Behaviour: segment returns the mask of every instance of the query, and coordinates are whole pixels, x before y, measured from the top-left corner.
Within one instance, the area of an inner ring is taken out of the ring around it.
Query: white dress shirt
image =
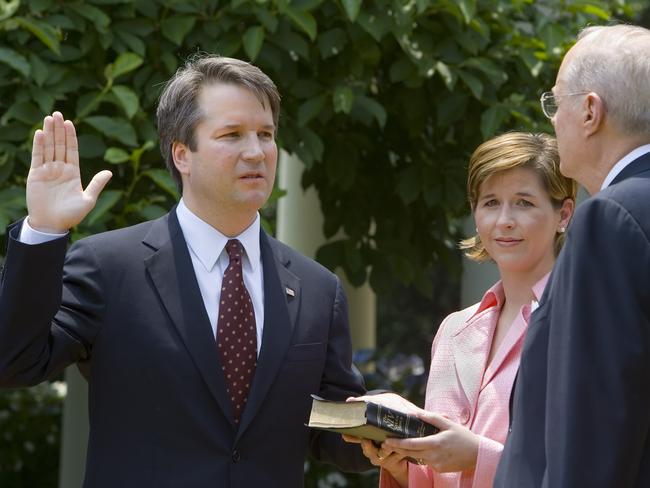
[[[229,263],[229,259],[225,246],[229,238],[191,212],[181,199],[176,209],[178,220],[189,250],[194,270],[205,307],[213,332],[216,338],[218,313],[223,275]],[[264,317],[263,273],[260,246],[260,217],[258,213],[253,223],[238,236],[234,237],[242,243],[245,253],[242,264],[245,285],[252,300],[256,322],[258,355],[261,348]],[[28,244],[38,244],[62,237],[67,234],[53,234],[40,232],[30,227],[25,218],[20,232],[19,241]]]
[[[650,152],[650,144],[646,144],[635,149],[629,153],[616,163],[611,169],[602,184],[600,189],[602,190],[608,187],[615,178],[626,167],[632,162],[645,154]]]

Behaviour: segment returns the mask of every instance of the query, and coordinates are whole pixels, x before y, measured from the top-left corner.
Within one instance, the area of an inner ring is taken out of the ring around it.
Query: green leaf
[[[102,157],[106,149],[103,139],[95,134],[82,134],[84,133],[78,135],[79,149],[80,156],[82,159],[87,158],[97,158]]]
[[[611,19],[611,14],[605,10],[594,4],[590,3],[590,4],[584,6],[582,10],[586,13],[593,15],[603,20],[607,21]]]
[[[360,107],[375,117],[381,128],[386,124],[387,114],[385,109],[380,103],[375,100],[365,96],[360,95],[355,98],[355,105]]]
[[[111,18],[98,8],[88,4],[81,3],[77,4],[71,3],[66,6],[83,17],[89,20],[102,32],[107,29],[111,22]]]
[[[496,134],[500,127],[508,112],[503,106],[497,104],[490,107],[481,115],[481,131],[483,139],[487,139]]]
[[[30,18],[22,17],[16,17],[15,20],[18,24],[29,31],[51,50],[58,55],[60,52],[60,45],[61,33],[56,29],[47,23]]]
[[[0,46],[0,62],[2,62],[19,72],[25,77],[29,77],[31,71],[31,67],[29,63],[26,58],[17,52],[12,49],[3,47]]]
[[[299,106],[297,113],[297,121],[299,126],[304,126],[310,122],[314,118],[320,114],[324,107],[326,99],[325,95],[321,95],[312,98],[306,101]]]
[[[386,18],[386,14],[372,14],[367,12],[361,11],[358,17],[358,24],[369,34],[373,37],[375,41],[380,42],[384,35],[391,31],[392,21]]]
[[[454,71],[453,73],[448,65],[441,61],[438,61],[435,65],[436,70],[443,80],[448,90],[452,91],[454,88],[456,82],[457,76]]]
[[[90,125],[101,133],[107,137],[114,139],[128,146],[137,146],[137,137],[135,131],[129,121],[118,117],[96,116],[90,116],[82,120]]]
[[[122,85],[114,85],[111,90],[124,110],[128,118],[131,119],[138,111],[140,106],[137,94],[132,90],[126,86]]]
[[[481,81],[477,77],[466,71],[462,70],[458,70],[458,74],[461,79],[470,90],[476,99],[480,100],[483,92],[483,85]]]
[[[343,29],[335,28],[322,33],[318,37],[318,45],[322,58],[325,59],[337,55],[342,52],[348,40],[346,33]]]
[[[121,164],[129,161],[130,157],[129,153],[121,148],[115,147],[111,147],[106,150],[104,156],[104,160],[112,164]]]
[[[462,63],[462,67],[472,67],[484,73],[490,81],[494,83],[495,86],[500,86],[508,80],[508,76],[504,68],[499,66],[493,61],[485,57],[478,57],[474,58],[471,58]]]
[[[312,41],[316,41],[317,29],[317,24],[315,19],[312,14],[308,12],[295,10],[291,8],[287,8],[286,11],[287,16],[289,17],[294,24],[307,34]]]
[[[255,26],[247,29],[243,36],[243,44],[244,50],[251,61],[255,61],[259,53],[264,41],[265,33],[263,26]]]
[[[360,0],[341,0],[345,11],[348,18],[351,22],[355,22],[356,19],[359,13],[362,1]]]
[[[405,205],[408,205],[415,201],[419,195],[421,190],[421,180],[418,168],[414,166],[410,166],[400,174],[399,173],[396,189],[396,191]]]
[[[4,20],[11,17],[17,10],[20,5],[20,0],[12,0],[8,1],[4,0],[0,0],[0,21]]]
[[[149,169],[151,170],[144,171],[143,174],[153,180],[156,185],[162,189],[170,194],[174,199],[178,199],[180,195],[179,194],[175,181],[167,170],[159,169]]]
[[[135,53],[130,52],[126,52],[119,55],[115,61],[107,66],[105,71],[106,79],[113,80],[138,68],[143,63],[143,59]]]
[[[179,46],[182,44],[183,40],[192,29],[194,27],[197,17],[195,16],[174,16],[161,21],[161,30],[164,37]]]
[[[31,67],[31,77],[40,88],[50,75],[50,72],[47,65],[41,60],[42,59],[31,52],[29,56],[29,60]]]
[[[86,223],[91,226],[97,222],[111,209],[115,206],[115,205],[122,197],[124,191],[118,190],[104,190],[100,195],[95,206],[86,219]]]
[[[324,145],[320,137],[313,131],[307,127],[305,127],[300,130],[300,135],[304,141],[314,160],[321,161],[323,156],[324,149]]]
[[[458,0],[458,6],[463,16],[463,18],[466,24],[469,24],[475,15],[476,13],[476,0]]]
[[[351,88],[347,86],[338,86],[335,90],[333,96],[333,103],[334,111],[338,113],[342,112],[348,114],[352,108],[354,100],[354,96],[353,92]]]

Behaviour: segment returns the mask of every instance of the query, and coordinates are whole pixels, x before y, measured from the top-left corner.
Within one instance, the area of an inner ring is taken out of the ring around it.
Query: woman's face
[[[517,168],[496,173],[491,176],[481,185],[474,215],[478,233],[486,250],[497,265],[501,273],[507,272],[530,273],[541,276],[551,270],[554,260],[554,239],[560,227],[566,227],[572,211],[572,202],[568,199],[559,210],[553,207],[550,196],[543,186],[541,179],[534,170],[527,168]]]

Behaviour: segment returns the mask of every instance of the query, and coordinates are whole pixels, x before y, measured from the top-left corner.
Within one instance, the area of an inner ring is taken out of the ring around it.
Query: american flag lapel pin
[[[288,287],[285,287],[286,294],[291,297],[295,297],[295,291],[292,289]]]

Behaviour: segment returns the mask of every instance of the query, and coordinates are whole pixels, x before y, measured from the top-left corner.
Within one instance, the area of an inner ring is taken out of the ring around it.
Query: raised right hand
[[[50,116],[45,117],[43,127],[35,132],[33,142],[31,165],[27,180],[26,195],[29,225],[35,230],[53,233],[64,233],[81,222],[86,215],[94,208],[99,195],[112,176],[111,171],[103,170],[96,174],[84,191],[81,182],[79,163],[78,141],[73,123],[63,119],[61,112],[55,112]]]

